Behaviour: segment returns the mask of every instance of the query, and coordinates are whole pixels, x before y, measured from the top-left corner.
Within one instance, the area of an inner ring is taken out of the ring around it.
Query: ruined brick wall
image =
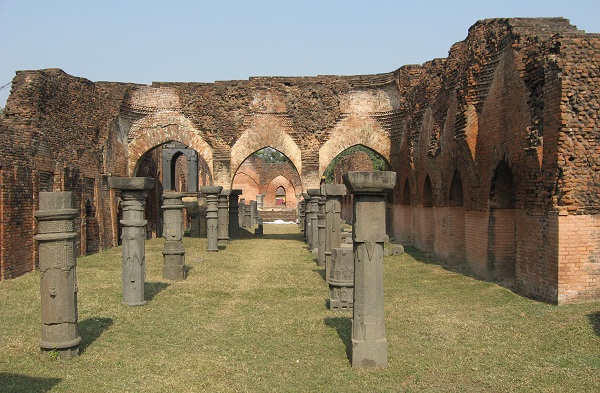
[[[114,169],[114,174],[119,174],[119,158],[124,156],[110,147],[114,127],[113,123],[126,85],[116,84],[95,84],[82,78],[75,78],[60,70],[52,69],[41,71],[19,71],[13,81],[12,90],[0,123],[0,132],[3,142],[0,148],[2,178],[2,261],[0,275],[3,279],[13,277],[36,268],[37,262],[37,250],[32,236],[37,232],[37,224],[33,218],[33,213],[38,207],[38,191],[72,191],[74,196],[74,207],[80,209],[80,215],[76,220],[78,251],[82,253],[115,245],[110,223],[110,192],[107,186],[107,173]],[[93,218],[86,214],[89,206],[94,213]],[[88,240],[88,232],[94,238]]]
[[[38,190],[45,188],[76,190],[76,206],[83,210],[95,204],[95,218],[82,214],[78,221],[80,251],[115,244],[117,198],[106,187],[107,176],[151,173],[158,179],[161,174],[142,165],[155,148],[174,139],[196,150],[202,159],[206,182],[223,185],[232,184],[233,177],[249,154],[269,145],[285,154],[299,174],[298,183],[283,175],[295,188],[316,188],[328,163],[346,148],[361,144],[381,154],[399,175],[392,197],[394,237],[454,263],[462,263],[480,278],[505,280],[523,294],[559,303],[598,298],[599,252],[597,239],[600,195],[598,131],[600,36],[584,33],[560,18],[538,19],[489,19],[473,24],[466,39],[452,46],[447,58],[399,68],[391,73],[359,76],[265,77],[214,83],[155,83],[151,86],[91,82],[54,70],[18,72],[0,127],[4,143],[0,151],[2,178],[2,255],[2,271],[12,270],[7,277],[32,268],[36,250],[31,242],[20,248],[13,239],[26,238],[36,231],[31,212],[36,208]],[[575,239],[566,235],[576,225],[584,232]],[[252,180],[256,185],[249,198],[261,191],[261,180]]]

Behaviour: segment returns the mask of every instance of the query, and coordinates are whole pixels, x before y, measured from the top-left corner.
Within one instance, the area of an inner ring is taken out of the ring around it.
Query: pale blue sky
[[[348,75],[390,72],[406,64],[423,63],[436,57],[445,57],[452,44],[465,38],[471,25],[481,19],[496,17],[529,17],[562,16],[581,29],[591,33],[600,33],[600,0],[504,0],[500,1],[468,0],[461,1],[323,0],[190,1],[176,0],[99,0],[95,1],[73,0],[0,0],[0,86],[9,83],[17,70],[52,68],[61,68],[70,74],[96,81],[117,81],[149,84],[153,81],[185,81],[212,82],[216,80],[246,79],[251,76],[309,76],[329,74]],[[4,106],[11,88],[0,89],[0,106]]]

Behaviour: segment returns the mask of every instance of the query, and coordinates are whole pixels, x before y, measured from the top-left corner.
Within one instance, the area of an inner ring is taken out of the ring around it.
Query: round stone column
[[[313,254],[317,254],[318,242],[318,200],[320,196],[320,189],[308,189],[307,192],[310,196],[310,205],[311,203],[310,212],[310,223],[311,227],[310,246],[310,250]]]
[[[229,235],[230,239],[240,239],[239,212],[238,198],[242,193],[242,189],[232,189],[229,194]]]
[[[79,354],[79,345],[81,341],[78,330],[76,259],[76,252],[75,243],[77,234],[75,230],[74,219],[80,214],[77,209],[72,208],[72,192],[39,192],[39,210],[33,213],[38,221],[38,233],[35,237],[39,245],[39,262],[42,329],[41,333],[40,348],[44,351],[50,351],[57,350],[61,359],[69,359]]]
[[[182,200],[185,194],[179,192],[167,191],[162,194],[163,204],[161,207],[163,211],[163,218],[165,229],[164,234],[165,240],[163,252],[164,265],[163,266],[163,278],[168,280],[181,281],[185,279],[185,250],[182,243],[183,231],[183,212],[184,204]]]
[[[354,295],[352,333],[352,368],[364,368],[387,367],[388,363],[388,347],[384,319],[384,285],[383,253],[386,234],[385,218],[386,200],[387,193],[393,190],[396,180],[396,173],[389,171],[380,172],[347,172],[343,177],[345,185],[354,196],[353,242],[354,258]]]
[[[122,278],[123,304],[134,306],[147,304],[144,298],[145,266],[145,227],[147,222],[144,218],[144,208],[147,195],[146,190],[153,188],[155,179],[138,177],[131,178],[123,177],[111,177],[108,184],[111,188],[120,190],[123,210],[123,218],[120,222],[122,227]]]
[[[218,214],[218,244],[223,245],[228,244],[230,239],[229,236],[228,198],[230,190],[222,190],[222,192],[218,194],[217,204]]]
[[[208,241],[207,250],[217,252],[218,250],[218,206],[217,208],[218,194],[222,193],[223,186],[201,186],[201,192],[206,196],[207,204],[207,235]]]

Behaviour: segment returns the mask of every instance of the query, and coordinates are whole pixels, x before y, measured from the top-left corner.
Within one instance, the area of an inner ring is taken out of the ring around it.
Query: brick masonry
[[[448,58],[402,67],[389,73],[357,76],[255,77],[248,80],[207,83],[156,82],[149,86],[124,83],[94,82],[54,69],[16,72],[11,93],[0,122],[0,246],[0,279],[8,279],[36,268],[37,253],[32,236],[36,231],[33,213],[37,208],[37,193],[43,189],[72,191],[82,215],[77,219],[79,253],[91,252],[118,244],[118,195],[107,188],[107,177],[146,174],[158,179],[150,199],[161,197],[159,145],[171,141],[178,141],[199,151],[203,182],[230,187],[249,154],[268,145],[287,155],[300,180],[284,175],[275,183],[303,190],[316,187],[328,163],[345,149],[359,143],[381,154],[399,177],[390,201],[393,238],[415,245],[439,258],[463,264],[481,278],[506,280],[520,293],[559,304],[599,298],[600,130],[600,35],[583,33],[563,18],[481,20],[471,27],[466,39],[451,46]],[[161,228],[157,217],[150,232]],[[149,201],[149,213],[156,209],[157,203]]]

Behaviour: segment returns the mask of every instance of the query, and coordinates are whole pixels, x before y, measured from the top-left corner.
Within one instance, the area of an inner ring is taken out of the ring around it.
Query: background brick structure
[[[600,298],[599,274],[600,154],[599,110],[600,104],[600,35],[581,32],[562,18],[538,19],[489,19],[473,24],[466,39],[452,46],[447,58],[399,68],[391,73],[359,76],[265,77],[214,83],[154,83],[150,86],[123,83],[91,82],[56,69],[17,72],[0,125],[3,143],[0,147],[0,278],[7,279],[35,268],[37,255],[32,236],[36,231],[33,212],[37,207],[37,193],[43,189],[74,191],[76,205],[80,208],[78,248],[82,253],[118,244],[118,196],[106,186],[108,176],[149,175],[158,180],[147,209],[156,209],[161,190],[160,156],[154,152],[164,142],[177,141],[197,151],[203,163],[203,180],[230,188],[237,170],[251,153],[269,145],[286,155],[298,172],[302,190],[318,187],[320,177],[330,161],[348,147],[361,144],[381,154],[399,177],[392,197],[393,235],[398,241],[414,245],[442,259],[462,264],[482,278],[502,280],[522,294],[561,304]]]

